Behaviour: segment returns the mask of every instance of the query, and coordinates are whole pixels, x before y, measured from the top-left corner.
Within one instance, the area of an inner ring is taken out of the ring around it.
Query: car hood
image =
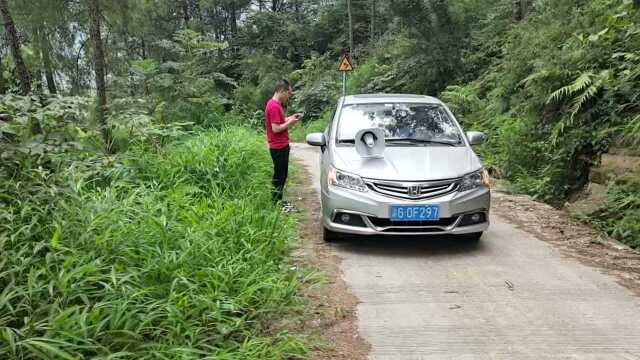
[[[481,168],[481,162],[473,151],[468,147],[430,146],[390,146],[386,147],[383,158],[362,158],[353,146],[339,146],[334,148],[333,155],[333,165],[338,169],[358,175],[365,178],[384,180],[409,181],[424,181],[457,178]]]

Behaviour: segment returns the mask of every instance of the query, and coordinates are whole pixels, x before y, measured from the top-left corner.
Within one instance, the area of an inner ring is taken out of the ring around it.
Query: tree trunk
[[[40,68],[36,67],[32,79],[32,83],[35,87],[35,93],[39,95],[42,95],[43,91],[42,80],[42,73]],[[38,58],[40,57],[38,53],[36,51],[36,54]]]
[[[107,153],[111,153],[113,144],[111,132],[106,120],[107,102],[105,76],[105,62],[103,46],[101,35],[101,23],[102,15],[99,0],[89,0],[90,37],[93,45],[93,57],[95,69],[95,77],[98,103],[97,110],[98,123],[99,123],[105,144]]]
[[[198,23],[200,26],[202,35],[206,35],[206,30],[204,25],[202,10],[200,5],[199,0],[191,0],[192,10],[192,17],[194,16],[193,15],[197,16]]]
[[[529,0],[521,0],[521,18],[524,19],[525,19],[528,13],[529,4]]]
[[[16,68],[20,82],[20,94],[27,96],[31,91],[31,76],[22,57],[20,43],[13,20],[10,14],[7,0],[0,0],[0,11],[2,14],[7,35],[11,48],[15,63]]]
[[[129,77],[128,91],[130,96],[135,96],[135,92],[136,88],[135,83],[131,69],[131,62],[135,57],[130,41],[129,24],[130,20],[129,11],[129,0],[121,0],[121,13],[120,13],[122,21],[122,34],[123,44],[125,48],[126,56],[125,60]]]
[[[129,31],[130,15],[129,0],[120,0],[120,14],[122,21],[122,33],[123,43],[127,57],[127,65],[129,61],[135,57],[130,41],[131,35]]]
[[[183,16],[184,22],[184,26],[187,28],[190,20],[189,9],[189,0],[183,0],[182,3]]]
[[[517,22],[521,21],[525,19],[528,13],[530,5],[530,0],[513,0],[513,20]]]
[[[376,0],[371,0],[371,9],[370,30],[370,41],[372,44],[375,40],[375,28],[376,8]]]
[[[43,61],[45,68],[45,74],[47,85],[48,91],[49,89],[50,94],[57,94],[57,87],[55,83],[55,80],[50,60],[49,53],[45,51],[44,53],[43,51]]]
[[[81,42],[80,47],[77,52],[75,58],[75,71],[74,76],[72,82],[72,86],[71,93],[75,95],[79,95],[80,93],[80,59],[82,55],[83,51],[84,48],[86,44],[86,40]]]
[[[353,33],[353,28],[352,11],[351,0],[347,0],[348,23],[349,31],[349,51],[352,55],[354,50]]]
[[[521,20],[521,11],[520,0],[513,0],[512,11],[512,17],[513,21],[518,22]]]
[[[34,94],[43,95],[42,67],[36,64],[32,70],[32,79],[31,77],[32,85],[32,89],[35,88]],[[34,30],[34,38],[36,43],[34,47],[33,46],[35,58],[41,61],[42,57],[42,50],[39,45],[39,41],[41,34],[40,28],[36,27]]]
[[[144,38],[141,38],[141,47],[142,53],[141,55],[143,60],[146,60],[147,58],[147,56],[146,43]]]
[[[49,41],[45,33],[43,28],[40,32],[40,40],[39,38],[40,46],[41,58],[45,74],[46,81],[48,90],[50,94],[57,94],[57,89],[52,68],[51,60],[50,56],[51,48]]]
[[[228,12],[230,28],[231,34],[233,39],[235,40],[237,33],[237,13],[235,1],[232,1],[229,8]]]
[[[3,66],[2,54],[0,51],[0,95],[2,95],[6,93],[6,85],[5,80],[3,75],[4,71]]]

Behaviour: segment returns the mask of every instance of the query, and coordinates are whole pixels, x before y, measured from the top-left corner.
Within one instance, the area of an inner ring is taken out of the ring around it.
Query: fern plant
[[[483,103],[479,95],[479,85],[476,83],[472,83],[466,86],[448,86],[445,91],[441,93],[441,98],[447,103],[450,108],[456,115],[463,116],[480,111],[483,106]]]
[[[568,102],[571,104],[569,108],[569,116],[564,116],[555,127],[551,139],[553,145],[556,145],[567,129],[575,126],[575,117],[585,109],[585,105],[596,97],[606,86],[610,82],[612,75],[611,70],[604,70],[596,74],[592,72],[585,72],[578,76],[574,82],[555,91],[548,97],[547,104],[554,102],[558,103],[563,102]]]
[[[612,75],[610,70],[604,70],[596,74],[592,72],[586,72],[577,77],[574,82],[555,91],[548,98],[547,103],[556,102],[561,102],[570,99],[571,106],[569,110],[571,120],[582,110],[584,105],[590,100],[594,98],[597,93],[605,86],[607,82],[611,79]]]
[[[638,115],[630,121],[625,127],[624,130],[623,141],[628,144],[634,146],[640,146],[640,115]]]

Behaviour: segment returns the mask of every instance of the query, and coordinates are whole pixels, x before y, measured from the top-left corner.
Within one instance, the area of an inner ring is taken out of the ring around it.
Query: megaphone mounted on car
[[[378,128],[362,129],[355,135],[355,145],[357,153],[363,158],[380,158],[384,156],[385,146],[385,130]]]

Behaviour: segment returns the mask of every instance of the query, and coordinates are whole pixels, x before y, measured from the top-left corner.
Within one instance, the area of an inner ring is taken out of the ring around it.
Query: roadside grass
[[[308,351],[304,339],[281,330],[274,333],[269,324],[304,305],[298,295],[299,280],[288,264],[291,240],[296,236],[295,218],[284,217],[270,202],[269,193],[271,165],[262,137],[247,129],[232,128],[189,137],[158,150],[141,144],[115,157],[94,156],[60,163],[56,172],[32,167],[15,179],[0,175],[0,358],[194,359],[267,359],[302,358]]]
[[[311,222],[312,218],[311,209],[306,207],[302,193],[304,190],[307,175],[301,163],[290,159],[289,177],[285,191],[285,199],[295,203],[297,211],[290,215],[299,225]],[[299,271],[299,278],[306,288],[323,288],[330,284],[331,280],[327,275],[314,265],[302,259],[301,267],[295,270]],[[297,238],[304,238],[303,226],[298,226]],[[298,250],[306,244],[299,242],[294,242],[294,250]],[[312,309],[312,311],[317,311],[317,309]]]
[[[291,159],[290,164],[289,177],[285,191],[285,199],[294,203],[298,211],[289,215],[295,218],[298,225],[298,238],[303,240],[294,243],[293,262],[300,284],[300,291],[306,299],[306,306],[293,316],[288,317],[284,322],[287,328],[291,328],[306,336],[307,345],[311,350],[310,358],[324,358],[327,353],[331,353],[336,346],[327,332],[327,324],[332,323],[344,316],[339,306],[333,306],[321,300],[320,294],[326,294],[334,282],[329,274],[322,269],[320,264],[322,260],[318,256],[317,250],[313,250],[315,238],[312,232],[318,230],[308,225],[314,221],[311,216],[315,216],[307,201],[309,194],[305,194],[309,179],[302,162]]]

